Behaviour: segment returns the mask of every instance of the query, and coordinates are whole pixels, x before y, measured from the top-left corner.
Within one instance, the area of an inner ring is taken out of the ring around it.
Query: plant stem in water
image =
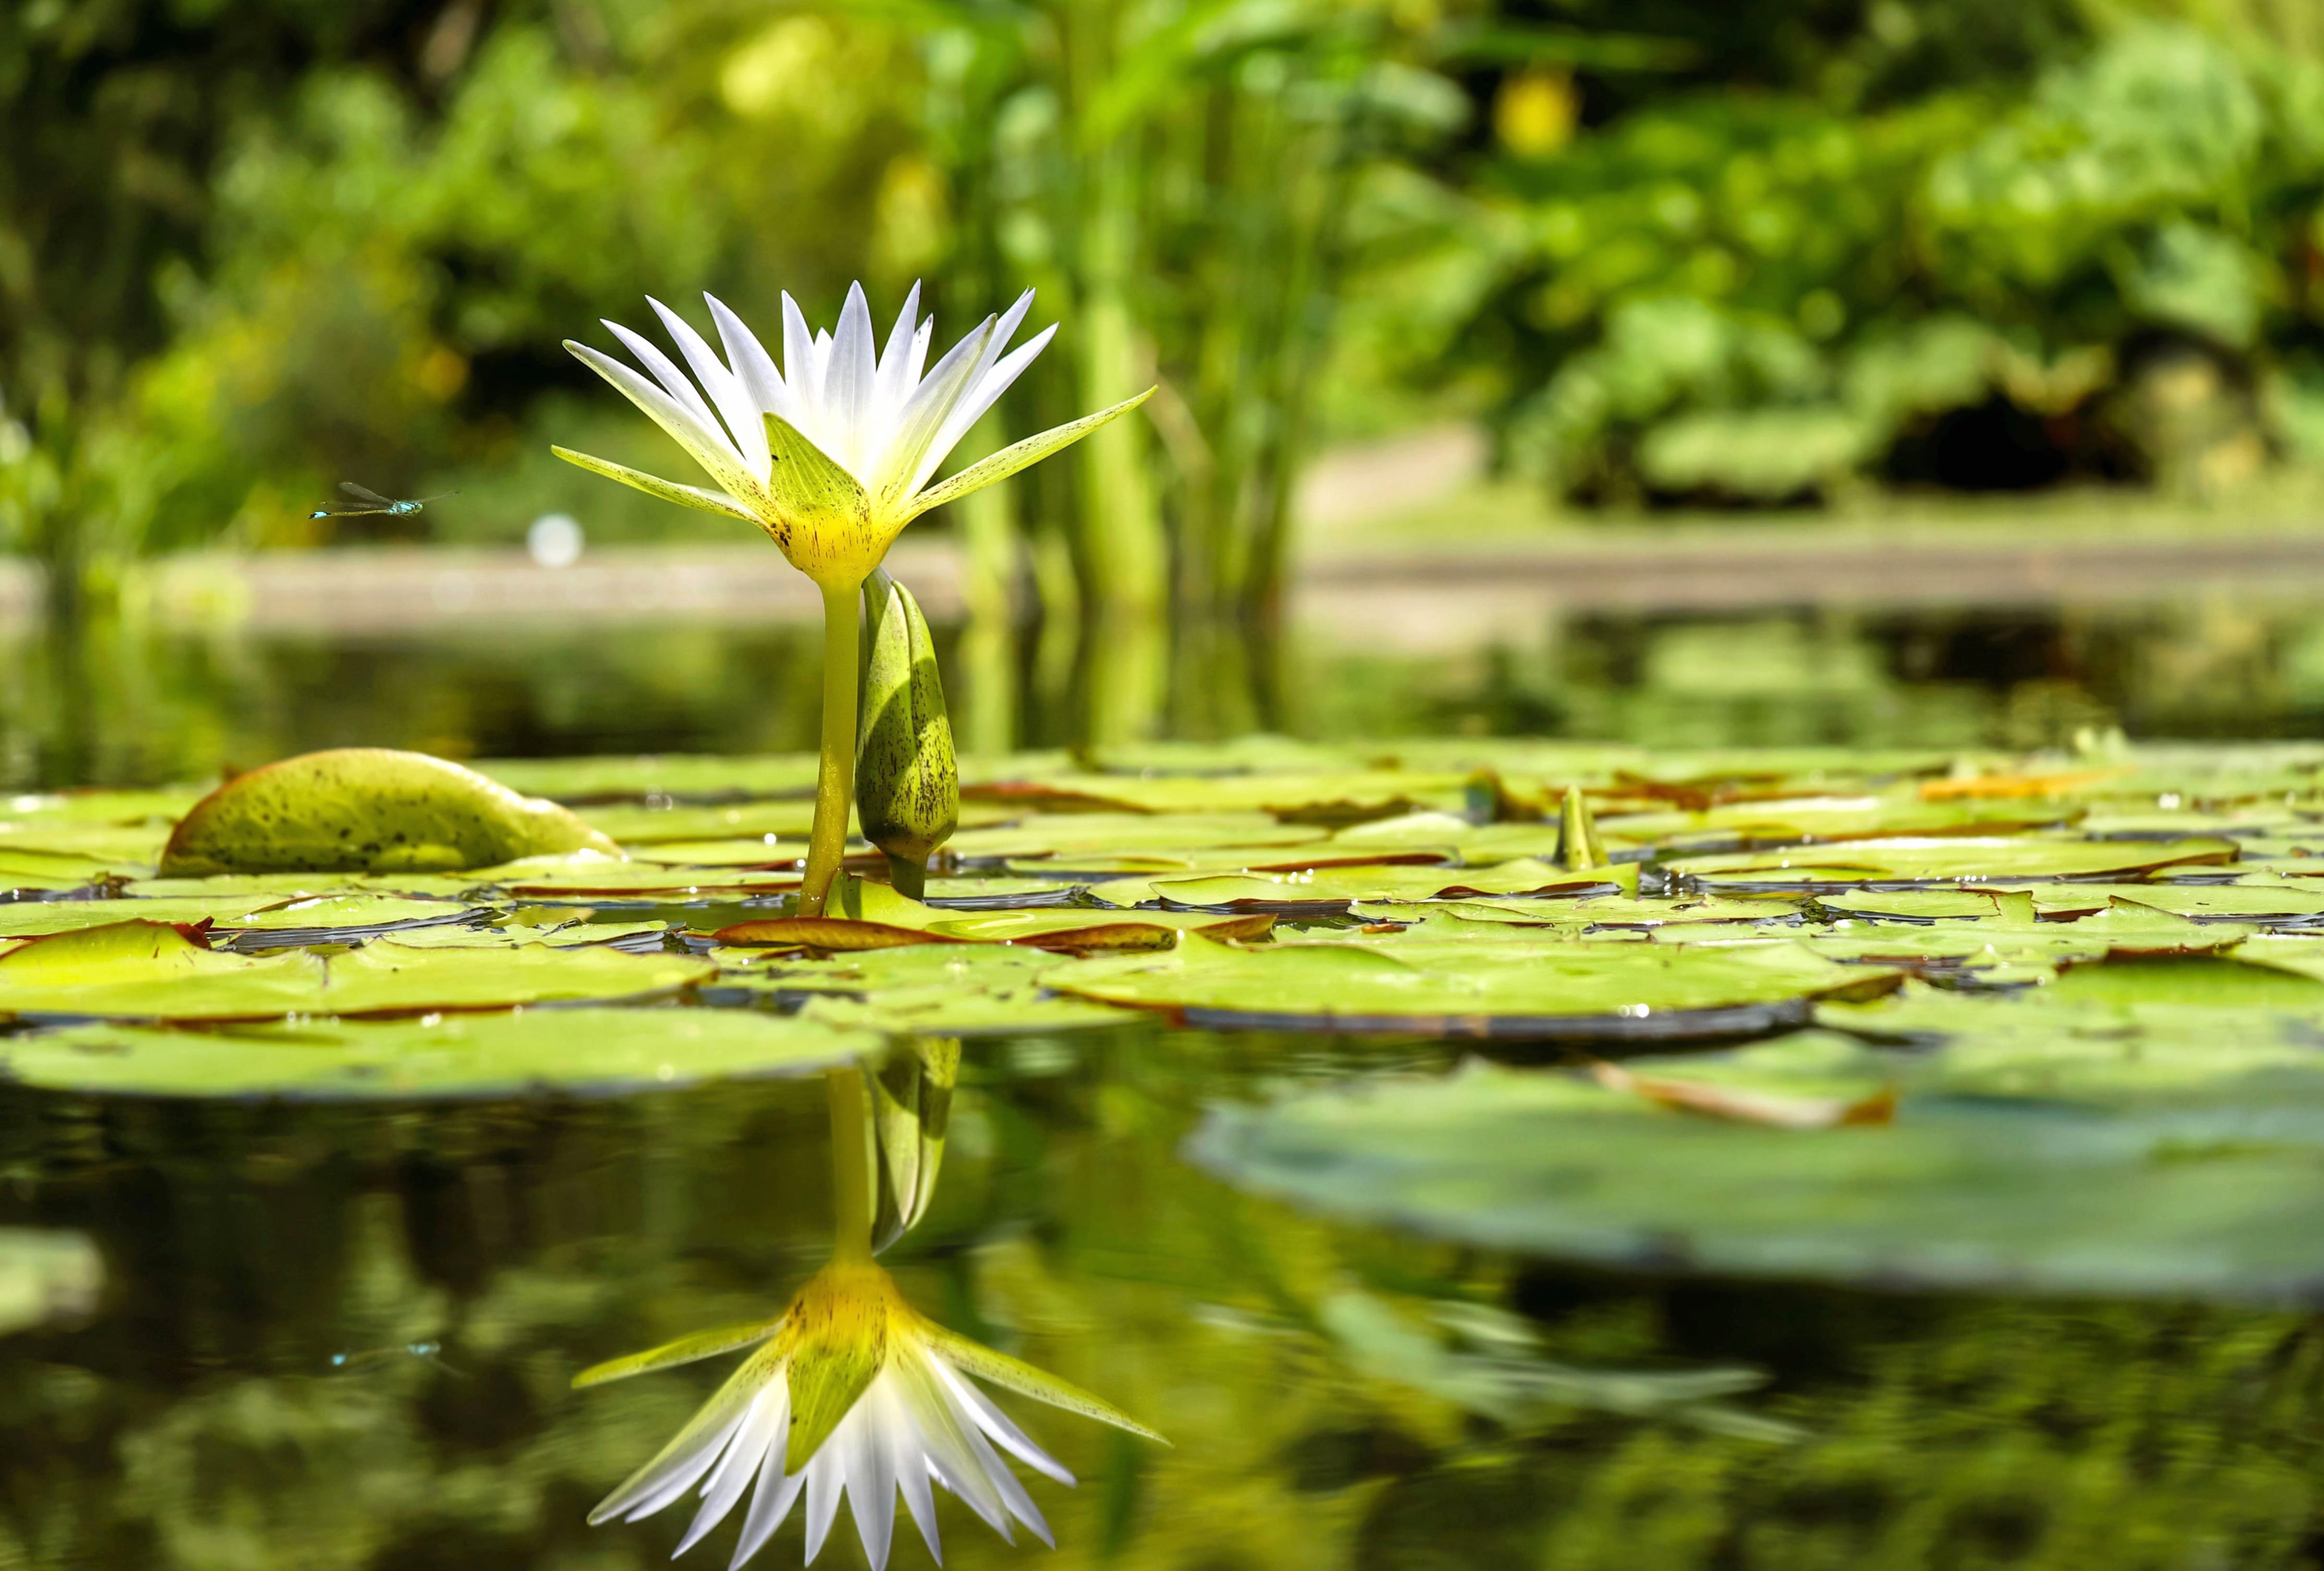
[[[867,1262],[872,1258],[871,1234],[874,1213],[868,1107],[862,1070],[852,1068],[831,1070],[826,1076],[832,1131],[835,1207],[835,1258],[844,1263]]]
[[[825,586],[825,639],[821,747],[815,813],[798,912],[802,916],[823,916],[830,888],[844,859],[853,787],[859,702],[858,634],[860,584],[840,589]]]

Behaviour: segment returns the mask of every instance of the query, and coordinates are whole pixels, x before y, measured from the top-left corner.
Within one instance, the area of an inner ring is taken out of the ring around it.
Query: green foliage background
[[[861,0],[844,5],[628,0],[32,0],[0,19],[0,544],[66,567],[214,542],[253,547],[352,537],[303,514],[343,476],[406,493],[458,486],[464,501],[407,525],[441,538],[510,539],[540,511],[579,511],[596,538],[657,538],[711,528],[566,472],[544,453],[549,437],[651,466],[668,456],[557,347],[601,316],[639,321],[645,292],[687,309],[706,287],[761,322],[785,287],[825,315],[859,274],[882,300],[925,277],[947,333],[1030,285],[1070,331],[981,441],[1047,424],[1161,378],[1155,410],[960,522],[988,543],[1024,529],[1085,593],[1130,604],[1263,602],[1280,571],[1295,466],[1321,440],[1449,412],[1489,417],[1510,464],[1577,501],[1757,503],[1843,497],[1866,482],[1977,487],[2107,477],[2209,490],[2324,448],[2324,22],[2291,0]]]

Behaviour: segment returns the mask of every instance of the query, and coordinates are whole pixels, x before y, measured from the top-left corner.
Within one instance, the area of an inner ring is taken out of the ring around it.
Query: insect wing
[[[339,488],[347,494],[380,508],[391,508],[396,505],[393,500],[357,483],[342,481]]]

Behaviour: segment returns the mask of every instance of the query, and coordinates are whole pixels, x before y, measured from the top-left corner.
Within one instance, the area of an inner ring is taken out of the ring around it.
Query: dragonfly
[[[459,1375],[461,1372],[454,1369],[440,1358],[441,1345],[431,1340],[403,1345],[335,1354],[329,1355],[328,1364],[332,1373],[350,1373],[376,1369],[402,1357],[418,1358],[433,1364],[447,1373]]]
[[[353,482],[341,482],[340,490],[356,500],[357,505],[333,505],[316,510],[308,516],[311,519],[380,515],[404,517],[418,514],[426,504],[456,493],[447,492],[414,500],[394,500]]]

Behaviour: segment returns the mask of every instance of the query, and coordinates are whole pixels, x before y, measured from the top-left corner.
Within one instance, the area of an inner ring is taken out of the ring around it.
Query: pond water
[[[1596,613],[1545,621],[1534,639],[1423,656],[1369,651],[1359,642],[1304,637],[1221,670],[1181,669],[1168,677],[1167,735],[1216,735],[1218,686],[1250,689],[1229,712],[1284,734],[1323,739],[1445,734],[1609,738],[1661,747],[1802,744],[2043,747],[2116,723],[2136,737],[2294,738],[2324,730],[2324,607],[2227,596],[2163,605],[2028,611],[1781,611],[1729,615]],[[318,747],[358,744],[413,747],[456,758],[654,752],[763,752],[814,746],[818,637],[810,626],[749,628],[681,623],[340,639],[174,635],[103,624],[68,654],[30,631],[0,629],[0,786],[161,783]],[[1048,748],[1080,740],[1089,727],[1088,667],[1070,645],[1029,639],[1017,650],[1008,705],[1019,745]],[[938,629],[956,711],[976,709],[954,629]]]
[[[1351,1074],[1443,1065],[1441,1047],[1144,1030],[971,1049],[935,1204],[889,1260],[911,1300],[954,1328],[1051,1368],[1162,1430],[1171,1449],[1027,1403],[1019,1415],[1080,1487],[1030,1481],[1060,1548],[1005,1547],[947,1496],[940,1511],[947,1563],[1339,1567],[2294,1566],[2315,1563],[2324,1346],[2311,1317],[2190,1306],[1886,1294],[1832,1287],[1602,1272],[1329,1223],[1233,1190],[1180,1159],[1204,1104]],[[424,1111],[88,1101],[19,1092],[0,1100],[7,1219],[87,1230],[117,1276],[93,1321],[0,1340],[6,1488],[0,1534],[14,1565],[369,1567],[666,1565],[687,1513],[589,1529],[588,1507],[674,1432],[731,1360],[575,1392],[567,1383],[584,1365],[706,1327],[776,1313],[828,1246],[832,1186],[823,1088],[798,1080],[702,1088],[596,1105],[521,1103]],[[1428,1312],[1473,1315],[1485,1339],[1471,1368],[1414,1356]],[[1546,1399],[1528,1394],[1527,1367],[1562,1375]],[[730,1528],[685,1562],[724,1564]],[[858,1563],[844,1521],[825,1559]],[[793,1527],[764,1553],[783,1564],[800,1552]],[[927,1564],[902,1527],[895,1563]]]
[[[2259,782],[2236,811],[2160,796],[2098,802],[2117,821],[2068,836],[2006,775],[1866,754],[1865,777],[1903,782],[1878,810],[1915,826],[1993,815],[2110,885],[2172,906],[2098,940],[2119,992],[2077,1001],[2059,1041],[2114,1043],[2135,1016],[2159,1061],[2219,1043],[2256,1053],[2250,1081],[2119,1167],[2100,1151],[2064,1199],[2088,1205],[2101,1249],[2006,1239],[1991,1257],[1956,1245],[2061,1203],[2053,1173],[1979,1176],[1866,1270],[1847,1238],[1820,1261],[1754,1243],[1765,1194],[1737,1192],[1738,1253],[1620,1208],[1713,1147],[1643,1144],[1641,1181],[1595,1165],[1591,1134],[1561,1104],[1488,1161],[1515,1189],[1453,1189],[1425,1162],[1400,1176],[1333,1164],[1342,1091],[1360,1091],[1350,1120],[1482,1088],[1465,1117],[1578,1062],[1574,1040],[1517,1028],[1496,1036],[1194,1027],[995,1028],[962,1037],[956,1090],[916,1132],[942,1137],[923,1212],[881,1258],[919,1314],[1108,1401],[1167,1437],[1168,1447],[1051,1407],[1003,1396],[1004,1407],[1079,1482],[1070,1490],[1019,1468],[1058,1547],[1012,1547],[938,1494],[945,1563],[1227,1568],[2290,1567],[2324,1566],[2324,1330],[2311,1209],[2236,1210],[2238,1194],[2310,1194],[2324,1104],[2310,1068],[2324,1007],[2307,972],[2224,984],[2223,879],[2279,876],[2307,855],[2324,753],[2272,753],[2238,766]],[[847,1070],[603,1094],[603,1086],[452,1101],[93,1093],[107,1074],[135,1081],[152,1043],[108,1036],[11,1061],[0,1087],[0,1226],[82,1236],[104,1275],[20,1306],[0,1279],[0,1567],[560,1567],[667,1565],[689,1512],[587,1525],[595,1502],[676,1435],[740,1355],[575,1390],[586,1366],[708,1328],[781,1312],[832,1249],[849,1187],[831,1130]],[[1283,689],[1309,695],[1287,730],[1588,734],[1657,746],[2050,747],[2083,733],[2086,757],[1987,761],[2088,794],[2135,766],[2088,733],[2118,724],[2215,735],[2295,735],[2324,706],[2324,662],[2298,617],[2114,616],[1573,622],[1538,648],[1432,662],[1307,652]],[[51,724],[40,657],[19,662],[5,730],[14,785],[53,775],[61,760],[114,785],[181,778],[234,761],[360,740],[471,756],[770,750],[807,740],[806,642],[787,634],[530,638],[469,646],[171,645],[100,651],[79,676],[92,723]],[[1896,863],[1826,888],[1894,890],[1895,926],[1942,988],[1849,1006],[1937,1011],[1863,1028],[1902,1067],[1909,1107],[1948,1024],[2053,976],[2057,934],[2094,932],[2069,901],[1988,913],[1999,955],[1960,961],[1925,936],[1959,914],[1930,867]],[[2010,1057],[1928,1099],[2020,1144],[2153,1116],[2141,1082],[2041,1080]],[[1779,1112],[1858,1094],[1835,1033],[1774,1013],[1674,1046],[1729,1054],[1739,1032],[1822,1056],[1739,1071]],[[695,905],[617,898],[586,919],[609,931],[664,918],[699,929],[781,909],[748,890]],[[1861,965],[1847,917],[1778,880],[1784,920]],[[1551,1199],[1612,1197],[1556,1246],[1511,1245]],[[2156,997],[2214,1010],[2190,1032],[2136,1013],[2155,1003],[2136,956],[2190,967]],[[796,1006],[798,980],[706,989],[698,1004],[764,1014]],[[2314,942],[2324,897],[2287,896],[2257,943]],[[1028,665],[1032,740],[1070,740]],[[2067,864],[1990,850],[1999,876],[2056,877]],[[1705,840],[1697,872],[1716,903],[1738,874]],[[863,1553],[842,1510],[819,1564],[856,1565]],[[1322,1129],[1244,1122],[1256,1109],[1321,1108]],[[720,1565],[735,1543],[733,1520],[679,1563]],[[583,896],[506,884],[493,908]],[[891,1564],[927,1564],[900,1519]],[[1670,1119],[1702,1139],[1768,1131]],[[796,1518],[754,1564],[802,1548]],[[1801,1138],[1878,1137],[1933,1128],[1832,1129]],[[143,855],[129,841],[81,844],[91,859]]]

